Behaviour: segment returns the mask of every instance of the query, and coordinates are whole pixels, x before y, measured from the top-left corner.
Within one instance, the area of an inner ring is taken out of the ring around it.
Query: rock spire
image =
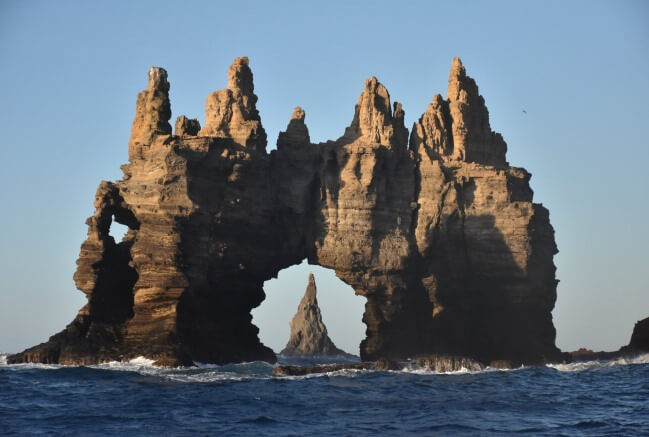
[[[309,131],[305,123],[305,111],[299,106],[294,109],[286,131],[279,133],[277,144],[279,149],[285,146],[306,146],[310,145]]]
[[[260,116],[256,108],[257,97],[254,93],[253,75],[247,57],[240,57],[235,59],[228,71],[228,85],[226,89],[216,91],[208,96],[206,103],[205,125],[198,135],[226,138],[232,138],[236,144],[259,151],[265,150],[267,139],[265,131],[261,124]]]
[[[129,143],[129,158],[132,160],[142,155],[142,149],[148,147],[156,135],[169,135],[172,131],[169,122],[171,115],[171,107],[169,97],[169,90],[170,86],[167,77],[167,73],[165,69],[158,67],[151,67],[148,73],[148,84],[147,89],[138,94],[136,105],[136,113],[134,121],[132,125],[131,136]]]
[[[300,302],[296,313],[290,323],[290,338],[285,348],[281,351],[280,355],[347,355],[345,352],[337,348],[328,336],[327,329],[323,322],[316,295],[317,291],[314,275],[310,272],[308,280],[308,284],[304,295]]]
[[[364,89],[359,98],[351,125],[347,127],[341,141],[352,142],[360,138],[363,142],[391,147],[393,146],[404,148],[407,142],[408,133],[404,125],[404,113],[400,103],[394,102],[394,115],[390,103],[390,96],[385,86],[379,82],[376,77],[371,77],[365,81]]]

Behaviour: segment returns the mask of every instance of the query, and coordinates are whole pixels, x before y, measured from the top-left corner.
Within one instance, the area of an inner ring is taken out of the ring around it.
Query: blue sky
[[[59,2],[6,0],[0,3],[0,183],[0,241],[0,351],[15,351],[44,340],[70,322],[85,300],[72,281],[78,250],[86,235],[85,219],[92,214],[93,195],[100,181],[120,179],[119,166],[127,161],[127,146],[137,93],[145,87],[148,67],[154,65],[166,67],[171,84],[172,120],[181,113],[204,120],[204,101],[209,92],[226,86],[226,70],[235,56],[250,56],[259,107],[271,149],[295,106],[303,106],[313,142],[338,138],[350,122],[364,79],[374,74],[404,106],[408,127],[419,117],[437,91],[445,95],[452,56],[461,56],[469,75],[475,78],[490,110],[492,127],[505,136],[510,164],[529,169],[536,200],[549,208],[560,252],[555,258],[560,281],[554,317],[559,348],[615,349],[628,341],[634,322],[649,315],[647,171],[649,167],[649,83],[649,1],[445,2],[176,2]],[[267,289],[268,299],[255,314],[264,341],[277,350],[286,343],[289,321],[304,290],[308,271],[315,270],[317,279],[328,275],[308,265],[285,272]],[[332,278],[319,281],[319,298],[334,341],[346,350],[354,349],[362,337],[361,313],[362,300]]]

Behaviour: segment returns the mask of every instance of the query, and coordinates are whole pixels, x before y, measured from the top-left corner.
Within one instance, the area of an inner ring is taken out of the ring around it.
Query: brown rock
[[[308,129],[305,123],[305,113],[303,109],[297,106],[294,110],[289,123],[285,132],[280,132],[278,138],[277,144],[278,148],[296,146],[310,146],[310,139]]]
[[[88,237],[82,246],[75,281],[89,301],[69,327],[45,343],[9,358],[9,362],[30,361],[83,363],[146,356],[163,363],[275,361],[272,351],[260,343],[249,311],[264,300],[263,283],[281,270],[304,260],[335,270],[338,277],[367,299],[363,318],[368,334],[361,344],[362,360],[400,359],[423,354],[464,357],[484,363],[500,360],[533,364],[563,357],[554,344],[555,332],[551,312],[557,295],[553,256],[557,251],[547,209],[532,201],[529,172],[506,164],[504,140],[490,129],[485,101],[457,58],[451,69],[448,100],[436,96],[413,130],[409,142],[401,104],[391,105],[388,90],[375,78],[367,79],[350,125],[338,140],[311,145],[302,110],[297,109],[272,154],[265,153],[266,135],[260,121],[248,58],[237,58],[228,71],[228,88],[211,94],[207,100],[205,125],[195,137],[184,120],[171,136],[167,77],[163,69],[151,69],[148,88],[139,95],[129,148],[130,164],[123,166],[124,178],[114,183],[102,182],[97,192],[94,215],[88,219]],[[122,242],[115,242],[108,233],[112,219],[130,228]]]
[[[286,346],[280,353],[282,355],[349,355],[336,347],[329,337],[321,315],[316,296],[317,290],[314,276],[310,272],[308,280],[308,284],[304,295],[300,302],[296,313],[290,323],[290,337]]]
[[[580,348],[579,350],[570,352],[566,355],[570,358],[565,361],[583,361],[604,360],[615,359],[628,354],[623,353],[623,348],[619,351],[595,351],[588,349],[584,348]]]
[[[177,118],[175,126],[175,135],[182,136],[197,136],[200,129],[200,123],[198,119],[188,119],[186,116],[182,115]]]
[[[448,106],[452,122],[453,155],[462,160],[501,167],[507,166],[505,155],[507,147],[501,135],[491,131],[489,123],[489,115],[483,97],[479,94],[477,85],[474,80],[466,75],[465,69],[460,59],[455,57],[453,63],[449,77],[448,94]]]
[[[227,89],[216,91],[208,96],[206,104],[206,115],[205,126],[200,132],[200,136],[206,136],[232,139],[234,143],[260,151],[266,148],[266,134],[261,124],[261,120],[256,107],[257,97],[254,93],[253,75],[248,65],[248,57],[240,57],[235,60],[228,71],[228,85]]]
[[[442,373],[462,371],[466,370],[471,371],[480,371],[485,367],[475,360],[470,358],[447,355],[435,355],[430,355],[418,357],[410,361],[410,365],[415,368],[419,368],[435,372]]]
[[[403,124],[404,114],[400,104],[395,102],[395,114],[394,118],[390,105],[390,97],[388,91],[375,77],[365,80],[365,88],[355,108],[355,113],[351,124],[346,130],[339,142],[353,142],[360,138],[365,142],[371,144],[378,144],[391,147],[395,141],[399,146],[403,146],[407,140],[408,134]]]
[[[384,371],[399,370],[404,367],[398,362],[393,360],[387,359],[378,359],[374,364],[374,370],[379,371]]]
[[[151,67],[148,74],[148,87],[138,95],[136,106],[136,115],[132,126],[131,137],[129,144],[129,158],[132,159],[142,156],[142,149],[150,146],[153,138],[159,135],[166,135],[171,134],[171,127],[168,122],[171,116],[171,107],[169,99],[169,83],[167,80],[167,73],[165,69],[158,67]]]

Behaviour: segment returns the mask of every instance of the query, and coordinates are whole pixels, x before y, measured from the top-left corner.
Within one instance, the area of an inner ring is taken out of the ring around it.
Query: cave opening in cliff
[[[366,337],[366,326],[362,320],[365,309],[366,298],[355,294],[353,288],[338,278],[335,274],[334,270],[315,265],[311,265],[305,260],[300,264],[281,270],[276,278],[264,282],[265,299],[260,306],[252,310],[253,322],[259,329],[259,339],[278,354],[287,346],[290,334],[290,322],[295,315],[309,282],[309,274],[313,273],[317,289],[317,302],[329,337],[337,348],[354,355],[359,355],[361,341]]]
[[[111,224],[109,230],[109,235],[113,238],[116,243],[120,242],[128,231],[129,227],[116,221],[115,217],[113,215]]]

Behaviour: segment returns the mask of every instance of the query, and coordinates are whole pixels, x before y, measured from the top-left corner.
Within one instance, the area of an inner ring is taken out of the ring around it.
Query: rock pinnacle
[[[337,348],[328,336],[327,330],[322,318],[316,295],[317,291],[314,275],[310,272],[306,291],[298,307],[297,312],[290,323],[291,331],[290,337],[286,347],[281,352],[282,355],[347,355],[345,352]]]

